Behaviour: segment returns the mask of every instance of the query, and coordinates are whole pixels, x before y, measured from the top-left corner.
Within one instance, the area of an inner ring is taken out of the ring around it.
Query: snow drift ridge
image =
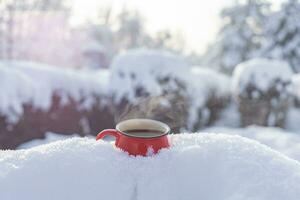
[[[172,148],[161,151],[158,155],[151,157],[131,157],[115,148],[111,143],[84,138],[75,138],[44,145],[27,150],[9,151],[0,151],[0,188],[1,200],[32,199],[30,200],[49,199],[64,200],[69,199],[76,200],[87,199],[91,200],[95,199],[126,200],[137,199],[146,200],[151,199],[163,200],[168,199],[173,200],[186,199],[227,200],[248,199],[297,200],[300,196],[300,163],[287,157],[282,154],[256,142],[239,136],[232,136],[220,134],[184,134],[171,136]]]

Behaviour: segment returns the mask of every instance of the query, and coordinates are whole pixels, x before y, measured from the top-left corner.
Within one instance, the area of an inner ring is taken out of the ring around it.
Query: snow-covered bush
[[[264,200],[268,199],[275,200],[299,200],[300,192],[300,165],[298,161],[291,159],[276,151],[255,141],[238,136],[207,134],[185,134],[170,136],[172,143],[171,148],[163,150],[157,155],[149,157],[132,157],[116,148],[111,143],[84,138],[75,138],[44,145],[27,150],[15,151],[0,151],[0,188],[1,200],[18,200],[22,199],[35,200],[64,200],[68,199],[77,200],[87,199],[92,200],[106,199],[113,200],[130,200],[134,199],[151,200],[180,200],[184,199],[189,200]],[[25,181],[30,179],[30,185]]]
[[[118,106],[116,112],[117,117],[122,119],[136,117],[144,117],[158,119],[166,122],[172,125],[172,122],[178,126],[180,123],[178,117],[182,118],[181,114],[184,115],[181,104],[185,104],[184,87],[182,79],[188,70],[188,64],[179,56],[163,51],[143,49],[134,49],[136,50],[131,50],[124,54],[120,55],[113,60],[112,67],[111,89],[113,96],[114,103]]]
[[[204,64],[213,67],[218,68],[224,72],[231,74],[236,66],[240,63],[249,59],[253,58],[253,57],[259,49],[262,38],[262,29],[264,22],[268,16],[270,3],[264,0],[253,0],[249,1],[235,1],[232,6],[224,8],[221,13],[222,21],[222,26],[217,35],[216,40],[207,50],[204,57]]]
[[[300,52],[299,48],[300,42],[300,24],[298,20],[300,17],[300,2],[297,0],[288,0],[283,2],[279,9],[274,12],[268,17],[266,22],[263,28],[264,32],[264,38],[265,38],[260,51],[262,56],[271,58],[276,59],[280,59],[288,62],[295,72],[300,72]]]
[[[238,105],[241,116],[241,121],[243,126],[253,124],[273,126],[284,126],[287,111],[291,101],[290,88],[291,78],[293,73],[290,67],[287,63],[275,60],[261,59],[255,59],[239,64],[235,70],[232,85],[232,89],[233,95]]]
[[[189,130],[197,130],[202,127],[211,124],[218,116],[219,111],[226,105],[230,95],[230,85],[228,77],[212,70],[199,67],[190,67],[179,57],[167,52],[141,49],[139,50],[133,50],[116,58],[113,62],[112,67],[112,72],[111,89],[114,97],[114,101],[120,113],[117,114],[120,119],[142,117],[153,118],[167,122],[176,132],[181,128],[185,128]]]
[[[115,102],[120,103],[124,99],[132,102],[137,100],[138,97],[145,96],[159,96],[171,90],[178,90],[178,78],[184,74],[188,66],[186,62],[179,56],[174,55],[168,52],[162,51],[142,49],[134,49],[136,50],[131,50],[124,54],[120,55],[113,60],[112,67],[112,72],[111,89],[113,93]]]
[[[291,94],[292,94],[294,98],[294,102],[296,107],[300,107],[300,75],[299,73],[292,75],[291,88]]]
[[[89,72],[80,70],[61,69],[36,63],[22,62],[7,62],[0,63],[0,125],[0,148],[14,148],[21,142],[38,137],[42,137],[46,131],[69,133],[94,134],[101,129],[111,125],[113,123],[113,119],[109,110],[109,103],[107,87],[108,71]],[[97,120],[102,121],[102,123],[98,123]]]
[[[227,104],[230,98],[230,78],[227,76],[216,71],[206,68],[197,67],[193,67],[187,75],[185,80],[185,84],[187,92],[188,100],[188,110],[187,129],[195,131],[203,127],[211,124],[218,118],[221,111]]]

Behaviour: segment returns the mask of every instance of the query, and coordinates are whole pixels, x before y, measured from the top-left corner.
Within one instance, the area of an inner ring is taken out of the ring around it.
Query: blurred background
[[[170,125],[174,133],[193,132],[221,132],[246,136],[279,148],[292,145],[287,140],[297,143],[294,151],[289,151],[300,157],[300,148],[297,142],[300,129],[300,74],[300,2],[296,0],[212,0],[208,2],[192,0],[165,1],[115,0],[0,0],[0,149],[24,148],[71,136],[93,136],[103,129],[112,128],[121,120],[133,118],[148,118],[160,120]]]

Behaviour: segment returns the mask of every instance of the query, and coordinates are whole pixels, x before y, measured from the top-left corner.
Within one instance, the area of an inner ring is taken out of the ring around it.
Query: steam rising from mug
[[[131,104],[127,103],[123,108],[118,116],[115,120],[116,123],[129,119],[139,118],[143,118],[152,119],[164,122],[170,126],[173,132],[179,132],[182,127],[185,127],[186,121],[185,121],[187,114],[187,109],[186,100],[182,97],[174,93],[175,94],[170,94],[153,97],[143,97],[139,98],[136,102]]]

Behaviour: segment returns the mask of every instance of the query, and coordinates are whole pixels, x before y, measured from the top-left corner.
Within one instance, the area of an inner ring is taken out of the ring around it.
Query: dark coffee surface
[[[132,130],[122,131],[128,135],[135,137],[155,137],[163,135],[164,133],[160,131],[154,130],[144,130],[140,129],[142,130]]]

